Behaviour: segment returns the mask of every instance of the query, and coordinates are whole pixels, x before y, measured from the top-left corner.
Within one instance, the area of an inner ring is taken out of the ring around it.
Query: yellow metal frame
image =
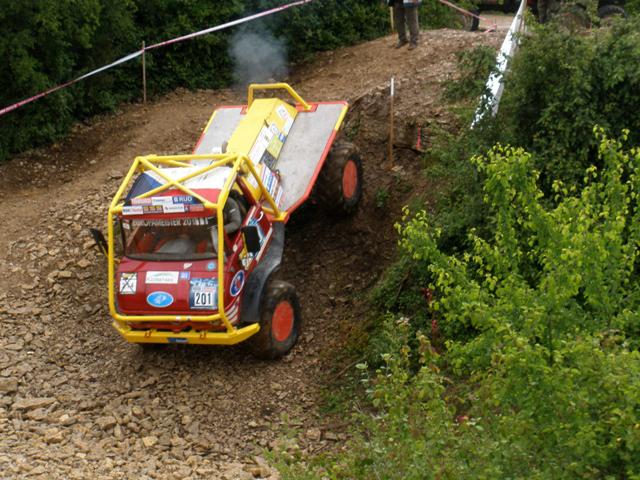
[[[309,111],[312,107],[306,102],[305,102],[291,86],[285,83],[275,83],[273,84],[253,84],[249,86],[248,97],[248,103],[247,107],[251,106],[253,102],[253,94],[254,90],[260,90],[281,89],[285,90],[302,106],[304,111]]]
[[[242,341],[259,331],[258,323],[241,328],[234,327],[229,321],[224,310],[224,261],[218,261],[218,313],[213,315],[190,315],[186,316],[168,315],[122,315],[117,312],[115,304],[115,266],[117,261],[114,257],[114,217],[121,214],[125,203],[120,200],[136,172],[153,171],[166,181],[166,184],[149,191],[135,198],[146,198],[151,197],[171,188],[175,188],[201,201],[205,209],[217,212],[222,212],[233,183],[238,173],[253,176],[266,200],[271,208],[264,208],[265,212],[273,215],[275,222],[285,222],[288,213],[280,211],[266,188],[248,156],[232,153],[228,154],[158,156],[153,155],[136,157],[109,207],[108,216],[108,246],[109,306],[111,314],[114,319],[113,325],[127,341],[139,343],[169,343],[169,338],[200,344],[234,344]],[[232,170],[223,187],[216,203],[212,203],[183,185],[183,182],[212,170],[230,164]],[[221,322],[227,331],[213,332],[208,331],[175,333],[151,329],[144,331],[133,330],[126,322],[172,322],[189,320],[196,322]],[[169,178],[157,165],[173,167],[195,168],[189,162],[195,160],[218,160],[176,180]],[[224,245],[224,232],[223,215],[217,215],[218,229],[218,246]]]

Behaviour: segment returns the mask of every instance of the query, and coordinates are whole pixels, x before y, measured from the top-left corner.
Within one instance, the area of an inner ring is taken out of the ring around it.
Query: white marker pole
[[[390,168],[393,169],[393,132],[394,110],[394,77],[392,77],[391,80],[390,94],[391,92],[390,101],[390,143],[389,147],[390,163]]]
[[[146,73],[145,52],[145,42],[143,39],[142,44],[142,64],[143,96],[143,107],[146,108],[146,99],[147,95],[146,84]]]

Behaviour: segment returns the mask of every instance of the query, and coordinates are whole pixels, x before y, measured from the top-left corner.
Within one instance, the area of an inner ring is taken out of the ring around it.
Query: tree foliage
[[[423,213],[408,215],[399,227],[403,252],[417,262],[417,268],[429,271],[439,334],[447,339],[445,355],[440,359],[422,332],[429,331],[411,318],[386,315],[381,327],[391,341],[375,372],[362,365],[365,404],[353,416],[359,432],[339,459],[314,458],[306,478],[640,478],[640,383],[638,254],[640,250],[640,150],[623,151],[623,143],[609,139],[597,128],[598,156],[603,168],[586,168],[580,188],[554,182],[555,206],[550,208],[537,184],[538,176],[532,169],[531,156],[522,149],[496,146],[487,156],[474,158],[474,164],[487,175],[483,187],[495,233],[486,239],[470,231],[472,248],[460,256],[441,251],[436,240],[438,232]],[[283,471],[297,479],[296,458],[280,458]]]
[[[640,251],[640,150],[640,131],[637,127],[636,54],[638,50],[637,23],[633,22],[579,35],[558,25],[530,29],[506,81],[499,116],[459,135],[443,133],[431,153],[446,187],[437,210],[429,212],[406,211],[399,229],[402,253],[373,296],[381,312],[368,345],[368,365],[361,365],[365,392],[354,415],[355,437],[336,461],[322,456],[306,461],[307,474],[300,477],[299,458],[276,457],[286,478],[300,478],[640,478],[640,295],[638,255]],[[479,94],[472,79],[483,64],[471,61],[469,74],[449,90],[457,97],[465,88]],[[426,335],[442,354],[438,359]],[[430,293],[431,303],[425,302],[425,288]]]
[[[143,39],[147,46],[192,33],[290,3],[285,0],[262,0],[215,2],[200,0],[124,0],[116,3],[105,0],[64,0],[57,2],[19,0],[6,3],[0,11],[0,53],[5,61],[0,66],[5,88],[0,93],[0,106],[4,107],[70,81],[86,73],[141,49]],[[152,96],[180,87],[192,89],[225,87],[238,80],[229,49],[238,31],[256,32],[277,40],[286,46],[289,61],[311,60],[313,53],[374,38],[388,32],[388,21],[384,9],[363,0],[328,0],[308,3],[238,26],[147,51],[146,57],[148,93]],[[10,154],[45,145],[65,135],[74,123],[141,97],[141,62],[138,58],[70,86],[4,115],[0,119],[0,160],[6,159]]]
[[[67,82],[78,76],[113,60],[131,46],[127,44],[132,26],[131,16],[135,6],[131,0],[113,3],[105,0],[64,0],[57,2],[43,2],[32,0],[5,2],[0,12],[0,54],[4,60],[0,65],[4,88],[0,92],[0,105],[6,106]],[[106,88],[114,85],[112,77],[103,76],[51,95],[3,116],[0,120],[0,160],[10,153],[51,142],[68,130],[82,112],[95,112],[124,99],[119,88]]]
[[[502,142],[521,146],[534,156],[534,164],[541,173],[541,185],[547,191],[554,180],[559,179],[569,183],[579,181],[585,168],[597,162],[598,143],[589,133],[594,125],[600,125],[610,136],[629,128],[632,144],[640,144],[640,119],[636,113],[640,107],[640,95],[634,87],[640,79],[640,73],[635,66],[640,59],[640,43],[636,37],[640,19],[636,19],[618,24],[611,28],[597,29],[588,34],[580,35],[555,23],[534,28],[531,34],[523,35],[521,48],[514,60],[505,84],[505,91],[497,119],[498,128],[504,129]]]

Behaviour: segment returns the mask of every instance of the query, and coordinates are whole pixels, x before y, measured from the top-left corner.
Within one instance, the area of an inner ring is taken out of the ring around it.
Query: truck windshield
[[[208,218],[189,218],[157,219],[122,219],[121,223],[126,256],[135,259],[151,261],[181,261],[213,258],[217,257],[212,240],[212,230],[208,225]]]

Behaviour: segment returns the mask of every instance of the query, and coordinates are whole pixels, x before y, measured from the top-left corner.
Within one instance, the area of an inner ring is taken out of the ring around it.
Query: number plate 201
[[[217,289],[218,283],[217,278],[191,278],[189,296],[190,308],[195,309],[217,310]]]

